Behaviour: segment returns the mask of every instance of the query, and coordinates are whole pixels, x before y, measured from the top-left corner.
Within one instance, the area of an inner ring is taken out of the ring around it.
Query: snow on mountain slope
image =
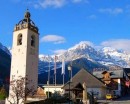
[[[84,59],[84,58],[92,62],[92,63],[96,63],[97,65],[97,63],[108,66],[112,65],[116,65],[118,66],[130,68],[130,54],[129,54],[126,52],[122,50],[118,50],[110,47],[103,47],[102,49],[98,50],[94,48],[92,44],[87,41],[83,41],[79,43],[65,51],[63,54],[58,54],[57,57],[58,55],[57,63],[57,67],[60,68],[61,66],[61,62],[63,58],[65,59],[66,63],[74,60],[80,59]],[[48,69],[49,63],[50,61],[50,66],[53,71],[54,67],[54,61],[55,55],[47,56],[49,55],[39,55],[39,73],[42,73],[47,71]],[[0,43],[0,49],[6,53],[11,56],[9,49],[8,49]]]
[[[65,60],[69,60],[68,61],[73,59],[73,60],[81,58],[87,58],[88,60],[95,61],[99,61],[102,57],[102,59],[106,57],[105,56],[104,54],[100,54],[100,52],[96,51],[92,46],[88,45],[88,42],[84,42],[86,41],[82,42],[79,42],[81,43],[77,44],[73,47],[67,50],[68,51],[63,54],[63,56],[67,59]]]
[[[105,47],[99,50],[97,50],[93,47],[92,46],[88,41],[84,41],[80,42],[81,43],[75,45],[75,46],[70,48],[65,52],[61,55],[62,54],[58,55],[58,62],[62,62],[61,61],[63,57],[66,61],[70,61],[82,58],[85,58],[93,62],[99,62],[101,64],[109,66],[110,65],[115,65],[123,67],[130,67],[130,54],[129,54],[122,50],[117,50],[113,48],[109,47]],[[41,55],[39,56],[40,60],[48,62],[47,61],[49,60],[54,61],[54,55],[49,57],[44,55]]]
[[[130,55],[124,51],[122,50],[117,50],[109,47],[105,47],[102,49],[102,53],[103,51],[104,53],[109,55],[115,59],[117,61],[121,60],[125,60],[130,61]]]
[[[58,57],[58,61],[62,61],[62,57],[63,58],[67,61],[71,61],[73,59],[74,60],[79,58],[84,57],[91,60],[94,58],[95,59],[99,56],[102,55],[98,53],[95,49],[90,46],[89,46],[87,42],[80,42],[80,43],[75,45],[75,46],[70,48],[65,52],[63,54],[57,55]],[[45,55],[39,55],[40,60],[44,61],[48,61],[50,59],[52,61],[54,61],[54,55],[49,57]],[[91,58],[92,56],[93,58]]]
[[[118,50],[110,47],[105,47],[100,50],[101,51],[105,54],[108,55],[110,55],[112,59],[113,59],[117,62],[120,62],[124,61],[129,65],[125,67],[129,67],[130,65],[130,54],[129,54],[126,52],[122,50]],[[120,64],[121,64],[122,63],[120,63]]]

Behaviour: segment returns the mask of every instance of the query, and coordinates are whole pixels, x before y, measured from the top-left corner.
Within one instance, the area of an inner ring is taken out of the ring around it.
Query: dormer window
[[[19,34],[17,40],[17,45],[22,45],[22,34]]]
[[[31,37],[31,46],[34,47],[35,47],[35,36],[33,34]]]

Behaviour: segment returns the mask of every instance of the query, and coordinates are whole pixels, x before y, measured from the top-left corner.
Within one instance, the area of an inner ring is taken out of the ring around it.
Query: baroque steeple
[[[21,30],[27,28],[37,33],[38,33],[38,28],[35,24],[31,19],[31,17],[30,19],[31,15],[29,11],[28,12],[28,8],[24,15],[24,19],[20,20],[18,23],[18,25],[17,23],[14,29],[14,31],[16,31]]]

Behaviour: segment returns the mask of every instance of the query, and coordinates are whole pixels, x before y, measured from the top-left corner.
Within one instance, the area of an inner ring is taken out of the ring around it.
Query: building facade
[[[45,85],[43,86],[45,93],[50,92],[53,94],[56,92],[60,93],[58,94],[63,94],[63,88],[62,90],[63,85],[55,85],[57,86],[53,85],[51,85],[47,86],[49,85]]]
[[[71,98],[74,99],[78,99],[83,100],[84,96],[84,93],[87,93],[88,95],[92,95],[92,94],[99,99],[105,98],[106,87],[103,82],[102,82],[94,76],[89,72],[87,70],[83,69],[81,69],[76,75],[72,77],[72,82],[70,82],[70,86],[69,87],[69,82],[66,83],[63,87],[63,88],[65,91],[65,93],[69,93],[69,90],[71,94]],[[84,85],[85,82],[85,87]]]
[[[121,96],[126,94],[127,92],[126,88],[127,90],[127,88],[125,84],[126,80],[129,80],[129,78],[127,74],[124,69],[117,69],[119,70],[114,70],[100,71],[94,71],[93,74],[95,76],[104,82],[108,89],[107,93],[111,93],[115,95]]]
[[[20,80],[20,78],[25,78],[26,82],[21,85],[23,89],[24,92],[22,93],[26,94],[25,88],[31,89],[33,87],[34,92],[36,89],[37,91],[38,81],[38,63],[39,45],[39,36],[38,29],[34,23],[31,19],[31,15],[29,11],[27,10],[25,13],[24,17],[25,18],[20,21],[16,25],[14,28],[13,37],[12,55],[11,68],[10,81],[12,83],[11,81],[14,81],[13,86],[10,84],[9,97],[7,102],[6,100],[6,104],[8,104],[8,101],[14,102],[13,101],[12,99],[16,99],[16,95],[17,96],[13,90],[12,86],[18,87],[17,86],[16,80]],[[28,80],[28,83],[25,83],[27,82]],[[22,97],[21,100],[22,102]],[[20,101],[19,103],[21,103]],[[12,98],[13,97],[15,98]]]

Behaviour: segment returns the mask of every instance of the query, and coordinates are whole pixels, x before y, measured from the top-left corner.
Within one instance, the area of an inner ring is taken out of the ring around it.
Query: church
[[[38,64],[39,46],[39,35],[38,28],[35,24],[31,19],[31,15],[29,11],[27,10],[24,15],[24,18],[17,23],[14,28],[13,35],[12,55],[11,68],[10,79],[9,96],[6,100],[6,103],[4,104],[10,104],[10,102],[18,104],[24,104],[23,101],[25,101],[27,94],[27,90],[29,94],[29,95],[33,95],[30,93],[34,93],[37,89],[38,83]],[[29,90],[34,90],[32,91],[29,93]]]

